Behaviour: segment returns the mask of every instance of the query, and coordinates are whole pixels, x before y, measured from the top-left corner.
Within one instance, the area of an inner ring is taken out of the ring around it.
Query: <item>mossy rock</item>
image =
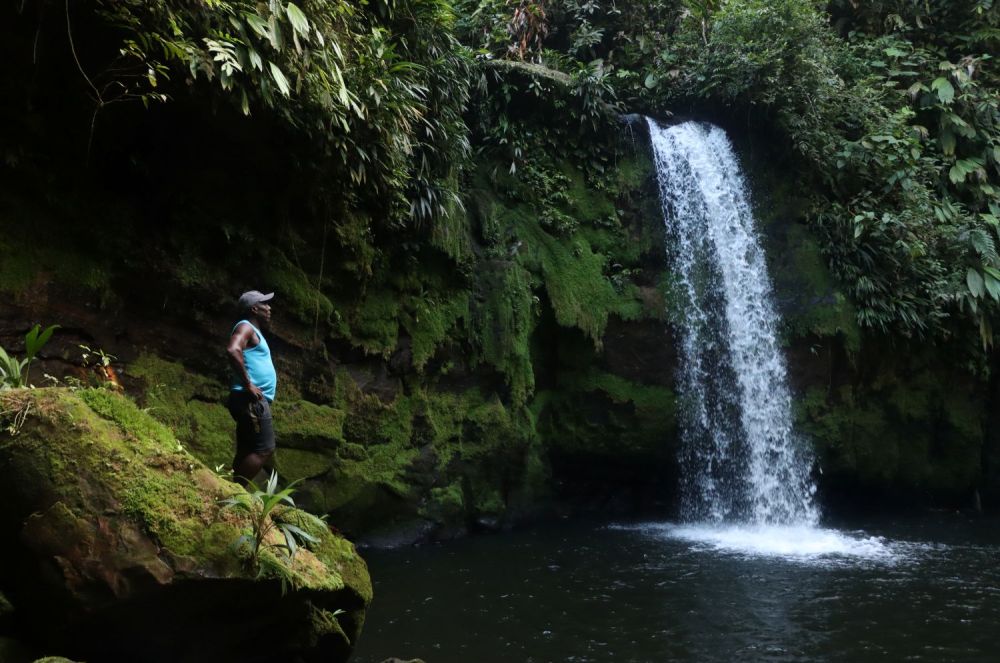
[[[334,459],[326,454],[296,449],[283,449],[275,454],[275,466],[283,478],[293,481],[299,480],[312,479],[323,476],[333,467]]]
[[[676,395],[667,387],[640,384],[610,373],[593,370],[561,375],[558,390],[550,394],[543,412],[543,433],[552,448],[567,454],[605,458],[612,462],[642,462],[674,456],[676,449],[667,442],[677,436]]]
[[[835,389],[812,386],[796,404],[798,424],[817,449],[824,482],[827,486],[854,485],[882,493],[902,497],[919,496],[923,502],[960,505],[968,504],[981,479],[983,446],[985,437],[985,407],[973,386],[962,387],[954,380],[940,381],[940,373],[927,372],[909,376],[883,376],[883,381],[865,385],[844,385]]]
[[[303,400],[291,400],[278,398],[273,405],[273,412],[279,447],[323,452],[334,454],[344,439],[345,412],[325,405],[319,405]]]
[[[18,433],[0,432],[0,468],[14,479],[4,483],[0,528],[6,541],[17,541],[17,549],[5,553],[34,561],[17,569],[0,570],[0,579],[29,623],[40,625],[32,636],[77,659],[102,660],[140,658],[144,660],[269,659],[346,660],[362,624],[372,590],[365,565],[348,542],[322,528],[314,532],[319,541],[287,564],[268,549],[262,553],[260,576],[231,547],[248,524],[238,514],[221,506],[220,500],[242,489],[220,478],[180,445],[170,431],[124,396],[105,390],[11,390],[0,395],[0,411],[27,413]],[[282,596],[281,585],[295,588]]]
[[[233,458],[235,425],[224,404],[229,389],[220,382],[188,370],[180,363],[168,361],[151,354],[143,354],[127,366],[126,374],[142,381],[142,400],[148,413],[158,421],[166,425],[185,448],[210,467],[229,466]]]

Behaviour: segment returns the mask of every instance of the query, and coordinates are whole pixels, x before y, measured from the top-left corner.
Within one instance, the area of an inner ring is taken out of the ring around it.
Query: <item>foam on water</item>
[[[693,549],[704,550],[749,557],[776,557],[807,562],[841,558],[887,562],[897,561],[907,552],[902,545],[890,543],[885,538],[867,535],[862,532],[848,533],[832,529],[809,526],[738,525],[646,523],[646,524],[614,526],[614,529],[633,530],[653,537],[690,543]]]

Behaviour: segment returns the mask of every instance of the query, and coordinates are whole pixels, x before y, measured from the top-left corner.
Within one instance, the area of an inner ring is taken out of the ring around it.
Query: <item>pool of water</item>
[[[1000,521],[951,516],[866,523],[834,529],[731,529],[657,523],[566,523],[523,532],[477,537],[445,544],[365,553],[375,584],[375,599],[353,662],[375,663],[392,656],[424,659],[429,663],[486,662],[820,661],[1000,661]]]

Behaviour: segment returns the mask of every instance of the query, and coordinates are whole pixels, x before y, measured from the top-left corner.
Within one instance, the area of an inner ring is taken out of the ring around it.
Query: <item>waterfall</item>
[[[732,522],[759,525],[816,525],[818,517],[810,471],[812,458],[804,443],[794,435],[785,362],[775,333],[779,319],[774,308],[765,257],[757,237],[746,187],[730,142],[722,130],[711,125],[689,122],[665,128],[648,119],[668,240],[667,252],[673,269],[672,295],[679,333],[681,425],[682,515],[687,521]]]

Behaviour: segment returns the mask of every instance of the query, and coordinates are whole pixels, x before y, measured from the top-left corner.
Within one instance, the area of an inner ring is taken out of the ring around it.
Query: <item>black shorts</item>
[[[236,437],[236,456],[244,456],[251,453],[272,453],[275,448],[275,440],[270,405],[267,399],[256,400],[248,391],[231,391],[228,400],[228,408],[231,415],[237,424]]]

